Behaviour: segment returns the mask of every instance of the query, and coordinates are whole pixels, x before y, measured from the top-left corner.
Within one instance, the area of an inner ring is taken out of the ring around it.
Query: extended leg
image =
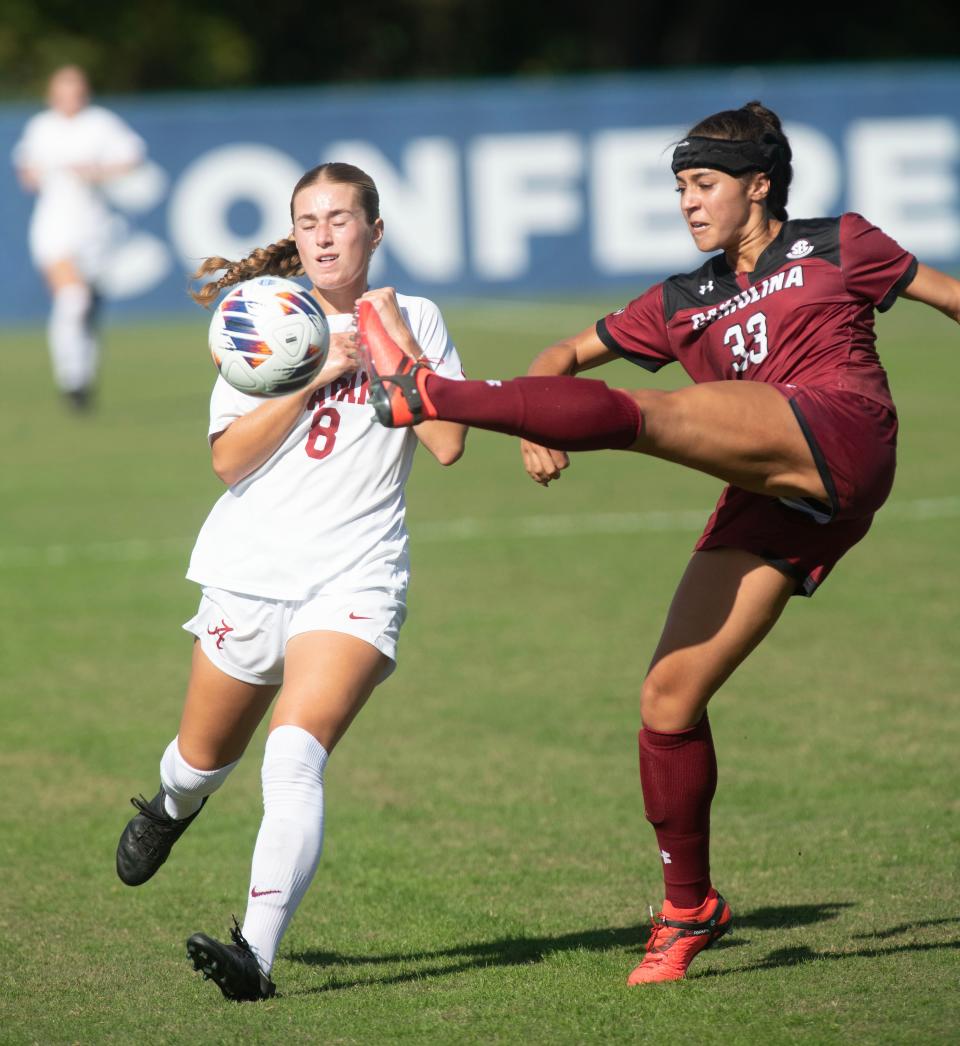
[[[806,496],[827,500],[828,496],[806,439],[785,397],[774,386],[743,382],[710,382],[673,391],[610,389],[600,381],[571,377],[518,378],[493,385],[485,382],[454,382],[428,372],[421,377],[425,395],[432,406],[432,416],[514,435],[557,450],[628,449],[674,462],[712,475],[747,490],[772,496]]]
[[[807,441],[785,397],[774,387],[760,383],[726,381],[705,383],[671,392],[655,390],[621,391],[594,380],[561,376],[519,378],[507,381],[452,381],[435,374],[402,351],[386,331],[370,302],[360,301],[358,327],[371,377],[371,401],[382,424],[411,425],[423,420],[440,419],[505,433],[557,450],[629,449],[669,460],[709,473],[750,491],[775,496],[807,496],[825,500],[827,495]]]

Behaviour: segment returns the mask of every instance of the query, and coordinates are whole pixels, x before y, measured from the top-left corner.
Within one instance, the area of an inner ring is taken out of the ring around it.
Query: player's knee
[[[265,806],[269,808],[273,805],[296,806],[323,811],[324,770],[328,756],[326,749],[312,734],[298,726],[286,724],[276,727],[269,736],[265,748],[261,774]]]
[[[640,703],[641,719],[644,726],[654,730],[670,731],[686,729],[698,720],[706,699],[696,688],[685,684],[675,675],[654,667],[648,674],[642,686]]]
[[[644,681],[641,689],[640,700],[640,706],[641,718],[644,725],[655,727],[654,722],[658,717],[664,705],[670,702],[670,688],[661,686],[659,680],[651,673]]]
[[[93,301],[92,293],[86,285],[78,283],[69,283],[57,289],[53,298],[53,309],[56,316],[64,321],[83,322],[92,307]]]
[[[237,765],[237,761],[228,762],[200,759],[194,762],[184,754],[179,743],[179,738],[175,737],[168,746],[161,760],[161,782],[167,794],[179,798],[208,796],[218,789]]]

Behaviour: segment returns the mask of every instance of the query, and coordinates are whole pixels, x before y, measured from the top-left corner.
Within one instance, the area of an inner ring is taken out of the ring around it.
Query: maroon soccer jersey
[[[672,276],[597,323],[597,335],[610,350],[653,372],[676,359],[695,382],[736,379],[844,389],[892,406],[887,380],[875,348],[874,309],[885,311],[914,278],[917,266],[916,258],[857,213],[846,213],[842,217],[788,221],[761,254],[753,273],[733,273],[720,252],[693,273]]]

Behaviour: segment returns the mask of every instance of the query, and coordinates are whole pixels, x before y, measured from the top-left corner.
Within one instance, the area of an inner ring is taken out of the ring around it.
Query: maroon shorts
[[[876,510],[885,502],[892,485],[896,462],[897,417],[892,407],[844,390],[829,388],[801,388],[778,383],[776,387],[787,397],[809,445],[830,503],[807,499],[777,499],[730,486],[724,491],[696,547],[697,551],[725,547],[739,548],[760,556],[797,581],[796,595],[811,595],[842,556],[868,532]]]

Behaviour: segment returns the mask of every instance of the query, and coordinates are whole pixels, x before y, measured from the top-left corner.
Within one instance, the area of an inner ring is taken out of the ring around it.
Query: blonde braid
[[[194,301],[206,308],[214,302],[221,291],[227,287],[261,275],[273,275],[286,278],[303,274],[304,270],[296,246],[294,237],[290,236],[261,248],[257,248],[242,260],[236,262],[217,256],[206,258],[190,277],[191,281],[200,279],[209,274],[223,270],[223,274],[218,279],[207,282],[198,290],[188,292]]]

